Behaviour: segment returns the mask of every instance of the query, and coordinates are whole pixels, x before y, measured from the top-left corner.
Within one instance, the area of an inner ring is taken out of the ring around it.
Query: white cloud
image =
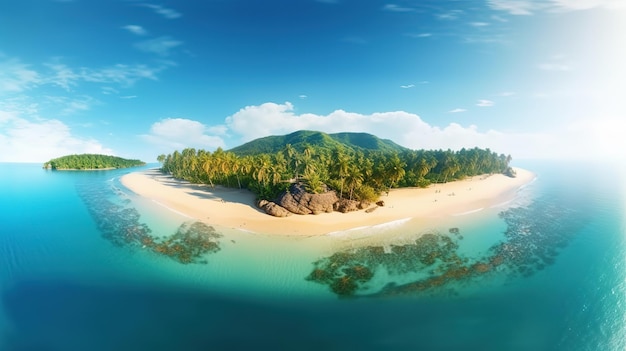
[[[489,6],[493,9],[507,12],[513,15],[531,15],[537,7],[534,1],[530,0],[488,0]]]
[[[475,125],[464,126],[457,123],[451,123],[442,127],[432,125],[422,120],[418,115],[402,111],[382,112],[367,115],[338,110],[325,115],[309,114],[296,114],[292,103],[286,102],[282,104],[270,103],[246,107],[226,118],[224,125],[208,127],[199,122],[186,119],[167,119],[153,124],[150,134],[141,136],[161,149],[152,151],[167,153],[189,147],[210,149],[225,145],[219,136],[225,136],[236,145],[261,137],[285,134],[300,130],[315,130],[328,133],[347,132],[345,131],[370,133],[379,137],[392,140],[406,147],[414,149],[449,149],[456,150],[475,147],[488,148],[498,153],[511,154],[514,159],[597,158],[599,153],[606,157],[616,157],[623,160],[625,156],[621,154],[625,146],[621,140],[626,131],[623,123],[620,118],[582,120],[554,131],[540,132],[530,132],[487,130],[481,130]]]
[[[383,10],[393,12],[410,12],[414,11],[414,9],[406,7],[404,7],[394,4],[386,4],[383,8]]]
[[[464,42],[470,44],[509,44],[510,42],[508,38],[504,35],[500,34],[475,34],[472,33],[468,34],[462,35]]]
[[[183,15],[175,10],[158,5],[152,4],[142,4],[142,6],[152,9],[154,12],[162,16],[167,19],[174,19],[178,18],[182,16]]]
[[[81,80],[81,75],[75,72],[70,68],[63,64],[57,62],[55,63],[44,64],[53,71],[53,75],[45,77],[47,83],[59,86],[67,91],[70,91],[72,87],[76,86],[78,81]]]
[[[461,108],[456,108],[447,112],[452,113],[458,113],[465,112],[468,110]]]
[[[476,106],[483,107],[490,107],[495,105],[494,101],[482,99],[477,101]]]
[[[401,85],[400,87],[404,89],[409,89],[415,87],[415,85],[413,84],[410,84],[406,85]]]
[[[0,111],[0,156],[0,162],[44,162],[50,159],[69,154],[91,153],[106,154],[113,154],[112,150],[101,145],[97,140],[81,138],[72,135],[70,128],[61,121],[54,119],[45,119],[29,120],[20,116],[18,112]]]
[[[206,132],[210,134],[219,135],[223,136],[227,135],[228,131],[228,127],[225,125],[217,125],[215,126],[211,126],[207,128]]]
[[[84,111],[90,110],[92,105],[100,103],[92,97],[85,95],[72,97],[58,96],[45,96],[45,103],[53,104],[60,107],[60,115],[69,115]]]
[[[68,91],[78,86],[80,82],[100,83],[109,84],[119,84],[125,86],[130,86],[141,79],[157,80],[157,74],[172,65],[166,62],[161,62],[161,65],[156,67],[140,64],[131,65],[121,64],[95,69],[85,67],[73,68],[61,63],[55,62],[44,65],[51,69],[52,73],[43,74],[40,80],[42,84],[50,84],[58,86]],[[118,91],[111,87],[103,87],[103,94],[112,93]]]
[[[124,29],[125,29],[131,33],[137,35],[142,36],[147,34],[147,30],[145,30],[142,26],[136,25],[127,25],[122,27]]]
[[[302,94],[298,96],[300,99],[304,99],[308,98],[308,96],[303,94]]]
[[[443,20],[455,20],[459,18],[463,13],[465,11],[461,10],[452,10],[438,15],[437,14],[437,18]]]
[[[508,19],[502,17],[497,15],[492,15],[491,18],[496,21],[504,23],[508,22]]]
[[[471,22],[468,24],[474,27],[482,27],[489,26],[489,23],[485,22]]]
[[[434,35],[431,33],[408,33],[407,36],[415,38],[426,38],[431,37]]]
[[[102,94],[109,95],[114,94],[118,94],[119,92],[118,90],[112,87],[104,86],[106,87],[102,87],[101,90]]]
[[[390,139],[404,146],[415,149],[459,149],[465,147],[488,147],[498,152],[515,154],[519,157],[531,157],[532,152],[541,152],[527,146],[537,144],[536,140],[544,137],[533,134],[518,134],[504,133],[493,130],[481,131],[475,126],[466,127],[453,123],[442,128],[428,124],[417,115],[402,111],[375,113],[368,115],[337,110],[327,115],[305,114],[296,114],[291,103],[287,102],[283,104],[267,103],[256,106],[248,106],[226,118],[226,124],[233,135],[241,136],[240,143],[271,135],[287,134],[299,130],[315,130],[331,133],[350,131],[371,133],[380,137]]]
[[[595,8],[620,9],[626,8],[626,3],[622,0],[552,0],[551,2],[556,10],[567,11],[583,10]]]
[[[163,36],[161,37],[143,41],[136,44],[135,43],[135,47],[142,51],[154,53],[161,56],[166,56],[170,55],[170,51],[175,48],[183,44],[183,42],[174,39],[168,36]]]
[[[21,92],[36,86],[41,83],[41,77],[35,70],[30,69],[28,65],[22,63],[16,59],[10,59],[0,63],[0,93],[9,92]]]
[[[82,70],[82,77],[85,81],[103,83],[118,83],[124,85],[132,85],[137,81],[143,79],[157,80],[157,74],[167,66],[155,67],[150,67],[142,64],[134,65],[116,64],[118,65],[97,70],[92,70],[86,69]]]
[[[212,149],[225,146],[223,139],[218,136],[209,134],[225,135],[226,131],[224,126],[207,127],[200,122],[188,119],[178,118],[168,118],[152,124],[149,134],[141,135],[144,140],[161,147],[162,151],[169,152],[173,149],[180,150],[189,147],[197,148]]]
[[[566,12],[593,9],[594,8],[619,9],[626,9],[626,3],[622,0],[488,0],[488,4],[492,9],[507,12],[513,15],[531,15],[535,13],[543,11],[550,12]]]
[[[508,97],[516,95],[516,93],[514,92],[508,91],[504,91],[506,92],[502,92],[497,95],[503,97]]]

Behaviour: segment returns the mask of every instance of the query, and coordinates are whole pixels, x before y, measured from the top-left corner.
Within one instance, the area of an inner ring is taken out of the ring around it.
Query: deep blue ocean
[[[134,194],[120,185],[119,178],[132,170],[77,172],[47,172],[38,164],[0,164],[0,351],[166,350],[626,350],[626,191],[623,174],[614,166],[574,162],[520,161],[514,165],[534,171],[538,178],[518,192],[518,198],[508,205],[452,219],[437,231],[435,264],[427,267],[402,258],[407,252],[425,258],[429,252],[414,243],[417,235],[410,223],[375,229],[379,238],[388,234],[411,245],[394,242],[379,248],[360,239],[356,245],[344,236],[309,238],[276,237],[219,228],[219,251],[204,254],[198,262],[185,264],[124,241],[130,230],[147,230],[156,237],[167,237],[188,219]],[[307,279],[315,267],[330,266],[338,256],[370,267],[375,277],[358,289],[356,297],[338,297],[329,286]],[[458,228],[461,234],[446,231],[448,227]]]

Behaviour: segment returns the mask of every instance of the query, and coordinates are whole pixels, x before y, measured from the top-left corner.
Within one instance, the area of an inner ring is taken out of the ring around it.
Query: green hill
[[[408,150],[390,140],[382,139],[367,133],[354,133],[350,132],[330,134],[316,131],[309,131],[303,130],[280,136],[271,136],[259,138],[229,150],[239,156],[254,155],[265,153],[271,154],[282,150],[288,143],[296,150],[300,152],[308,145],[330,150],[338,147],[362,151],[380,151],[385,153],[400,152]]]

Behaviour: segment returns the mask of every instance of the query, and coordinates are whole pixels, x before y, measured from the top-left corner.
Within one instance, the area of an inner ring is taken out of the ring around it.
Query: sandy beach
[[[138,195],[148,198],[167,208],[208,224],[266,234],[314,236],[412,218],[422,219],[429,221],[479,210],[503,203],[512,199],[520,187],[532,181],[536,175],[527,170],[516,168],[517,178],[510,178],[500,174],[477,176],[459,181],[433,185],[427,188],[414,188],[392,189],[388,195],[384,194],[380,197],[385,203],[385,207],[378,207],[375,211],[367,213],[363,210],[357,212],[343,213],[336,212],[317,215],[292,215],[288,217],[278,218],[266,214],[255,206],[255,195],[246,190],[199,185],[177,180],[154,169],[141,172],[131,173],[122,177],[122,184]]]

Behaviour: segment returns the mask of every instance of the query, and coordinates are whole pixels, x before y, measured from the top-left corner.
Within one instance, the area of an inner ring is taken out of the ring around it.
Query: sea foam
[[[361,238],[379,234],[383,231],[398,227],[403,225],[412,219],[411,217],[401,219],[392,221],[370,226],[364,226],[352,228],[347,230],[330,232],[327,236],[347,238]]]

